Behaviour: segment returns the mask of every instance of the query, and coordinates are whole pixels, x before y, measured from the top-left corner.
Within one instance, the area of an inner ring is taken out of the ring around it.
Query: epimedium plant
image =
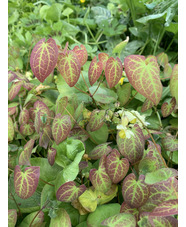
[[[176,163],[176,154],[178,150],[177,130],[176,123],[178,107],[178,65],[169,63],[168,56],[164,53],[154,56],[128,55],[122,63],[119,57],[114,58],[106,53],[100,53],[90,61],[85,45],[76,46],[70,51],[67,42],[64,48],[56,44],[55,40],[51,38],[46,41],[42,39],[33,48],[30,59],[30,64],[33,74],[37,79],[29,80],[23,75],[17,72],[9,71],[8,75],[9,89],[8,122],[9,162],[9,224],[14,227],[16,223],[20,226],[76,226],[80,227],[115,226],[177,226],[178,202],[177,190],[178,186]],[[174,116],[175,120],[170,126],[169,122]],[[151,118],[153,109],[156,117]]]

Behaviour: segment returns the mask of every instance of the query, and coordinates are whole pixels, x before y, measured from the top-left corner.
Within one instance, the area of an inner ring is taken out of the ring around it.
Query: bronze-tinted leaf
[[[103,64],[99,61],[98,63],[97,60],[96,55],[91,62],[90,64],[88,73],[90,85],[92,86],[99,78],[101,75],[103,68]]]

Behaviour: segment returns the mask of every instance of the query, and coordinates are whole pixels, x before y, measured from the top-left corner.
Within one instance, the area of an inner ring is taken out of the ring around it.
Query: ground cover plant
[[[170,31],[172,24],[176,25],[176,8],[172,1],[158,9],[164,1],[152,3],[146,1],[137,5],[136,1],[110,1],[111,20],[102,20],[104,27],[100,28],[99,21],[94,29],[90,30],[84,25],[89,33],[87,40],[89,44],[82,42],[82,36],[71,37],[76,40],[68,40],[67,36],[58,33],[60,40],[42,33],[33,42],[23,55],[10,61],[8,76],[9,89],[8,98],[8,172],[9,176],[8,207],[8,218],[9,226],[65,226],[81,227],[116,226],[178,226],[178,84],[178,74],[177,53],[169,50],[175,46],[177,32]],[[89,2],[96,20],[109,15],[101,0],[95,7],[93,1],[82,2],[78,5],[86,7],[89,13]],[[127,12],[133,18],[126,23],[126,30],[131,23],[129,36],[122,34],[123,30],[114,20],[119,16],[126,16],[123,12]],[[145,30],[147,34],[150,28],[153,32],[145,45],[137,46],[133,53],[128,52],[135,40],[134,33],[139,35],[136,42],[143,42]],[[44,7],[43,12],[46,20],[53,11],[48,9],[61,1],[46,5],[51,1],[41,1],[41,5],[35,11]],[[107,46],[114,40],[108,37],[112,32],[112,26],[122,33],[115,34],[119,39],[111,47]],[[157,25],[152,26],[150,20],[156,20],[157,24],[170,23],[162,28],[162,33],[157,36]],[[93,45],[88,37],[92,33],[94,39],[97,31],[100,36]],[[75,23],[70,16],[73,12],[68,9],[65,14],[69,23]],[[172,43],[166,44],[161,44],[162,39],[171,36]],[[147,10],[153,10],[154,16],[143,16]],[[116,11],[118,2],[122,10],[122,14]],[[140,8],[138,16],[132,9],[136,7]],[[98,42],[103,38],[107,40],[108,44]],[[67,6],[72,9],[73,2]],[[62,21],[59,15],[57,22]],[[19,58],[23,61],[19,66]],[[13,33],[10,40],[14,40]],[[19,45],[19,41],[16,46],[20,50]],[[79,37],[81,41],[75,42]],[[91,24],[90,19],[85,17]],[[16,4],[14,0],[10,3]]]

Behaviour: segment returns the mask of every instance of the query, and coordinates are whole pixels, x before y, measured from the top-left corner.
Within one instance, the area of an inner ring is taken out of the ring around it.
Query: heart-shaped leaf
[[[95,189],[104,193],[108,191],[110,189],[112,182],[106,171],[106,166],[105,168],[106,162],[106,155],[103,155],[100,160],[99,165],[99,166],[98,170],[95,169],[91,169],[89,174],[89,178],[92,184],[95,188]]]
[[[61,99],[57,100],[56,105],[56,114],[61,113],[59,114],[63,114],[64,111],[67,106],[68,102],[68,97],[66,96],[62,97]]]
[[[177,105],[178,103],[178,64],[177,64],[175,65],[174,66],[172,72],[171,78],[170,81],[170,91],[172,96],[176,98]]]
[[[174,109],[176,105],[176,99],[173,97],[169,103],[168,102],[164,102],[161,107],[161,110],[163,117],[166,117],[170,115]]]
[[[45,148],[46,150],[48,145],[48,144],[51,139],[52,135],[52,130],[50,126],[51,125],[46,125],[45,127],[44,125],[42,132],[40,134],[39,144],[40,146]]]
[[[97,60],[96,55],[91,62],[90,64],[88,73],[90,85],[92,86],[99,78],[101,75],[103,69],[103,65],[102,62],[99,61],[98,63]]]
[[[56,194],[57,201],[58,200],[64,202],[71,202],[76,199],[86,190],[86,186],[84,184],[79,186],[80,187],[77,187],[75,182],[74,181],[70,181],[68,182],[67,182],[60,186]]]
[[[125,202],[124,202],[121,204],[120,213],[128,213],[133,214],[136,218],[137,221],[139,214],[139,212],[137,208],[132,208]]]
[[[17,213],[16,209],[9,209],[8,212],[8,226],[10,227],[14,227],[16,225],[17,219]]]
[[[12,141],[14,137],[14,125],[11,117],[8,115],[8,141]]]
[[[132,131],[134,134],[135,135],[130,137],[132,138],[125,138],[123,139],[118,136],[120,135],[117,135],[117,143],[119,150],[123,156],[127,158],[130,161],[128,162],[134,163],[138,161],[142,158],[144,149],[145,141],[143,133],[141,129],[138,124],[135,124],[132,130]]]
[[[40,82],[44,82],[44,81],[51,73],[54,69],[56,65],[58,57],[58,48],[54,39],[51,38],[46,41],[48,42],[45,42],[45,38],[41,40],[35,45],[35,46],[32,51],[30,59],[30,65],[32,70],[34,74]]]
[[[20,198],[25,199],[26,199],[32,196],[36,190],[36,189],[38,185],[40,173],[40,167],[36,166],[26,167],[24,172],[21,171],[20,166],[16,165],[14,172],[14,183],[15,191]]]
[[[150,109],[154,106],[154,103],[148,99],[146,99],[142,106],[141,111],[142,112],[144,112]]]
[[[145,97],[150,100],[156,105],[158,104],[161,98],[162,94],[162,86],[159,75],[160,71],[159,67],[157,63],[156,57],[152,56],[148,56],[145,60],[145,56],[135,55],[129,55],[124,59],[124,63],[125,71],[129,81],[134,88],[141,94]]]
[[[175,218],[171,216],[165,217],[153,216],[147,215],[149,216],[143,216],[138,223],[139,227],[145,227],[143,226],[148,227],[157,226],[166,227],[164,226],[171,227],[178,227],[178,220]]]
[[[166,64],[168,64],[168,57],[166,53],[163,52],[157,55],[157,60],[160,65],[164,67],[165,67]]]
[[[107,60],[105,68],[105,76],[108,84],[110,88],[114,87],[119,81],[120,80],[122,76],[123,70],[122,62],[121,61],[118,57],[115,59],[112,57],[111,57]]]
[[[119,86],[117,90],[118,100],[120,102],[120,106],[124,106],[128,101],[130,97],[131,93],[131,87],[130,83],[127,83],[122,86]]]
[[[80,76],[81,66],[78,59],[77,55],[72,51],[68,51],[68,54],[64,55],[66,54],[61,53],[58,58],[58,61],[57,66],[60,73],[63,77],[67,84],[71,87],[73,87],[77,82]]]
[[[106,53],[99,53],[98,56],[99,61],[102,63],[103,69],[104,71],[105,69],[107,60],[109,59],[109,55]]]
[[[176,169],[170,168],[161,168],[163,169],[159,169],[153,172],[149,173],[146,174],[145,181],[146,184],[154,184],[158,182],[165,181],[171,177],[177,177],[178,175],[178,171]]]
[[[120,154],[117,149],[113,149],[111,153],[107,156],[106,161],[106,170],[113,183],[116,184],[122,180],[126,175],[129,169],[129,163],[128,159],[124,158],[120,160]]]
[[[32,135],[35,131],[35,128],[33,122],[28,122],[28,124],[24,124],[20,125],[20,133],[26,136]]]
[[[79,49],[79,46],[75,46],[73,49],[73,50],[76,54],[79,61],[82,67],[85,63],[86,63],[88,58],[88,54],[86,49],[84,45],[81,44]]]
[[[144,175],[140,175],[138,181],[136,181],[136,176],[132,173],[131,173],[124,179],[122,187],[122,193],[124,200],[130,207],[134,208],[138,208],[144,204],[148,199],[150,190],[149,186],[144,183],[145,176]]]
[[[17,111],[17,106],[20,104],[16,102],[12,102],[14,103],[10,103],[8,106],[8,114],[10,115],[14,115]]]
[[[52,126],[52,134],[57,145],[67,138],[68,134],[70,133],[71,127],[71,123],[70,116],[67,115],[61,116],[61,114],[57,114],[54,119]]]
[[[128,227],[132,227],[136,226],[136,220],[134,216],[134,215],[126,213],[119,213],[121,214],[117,214],[108,218],[103,221],[102,221],[101,225],[103,226],[112,227],[123,226]]]
[[[178,202],[176,198],[175,200],[171,200],[165,201],[164,202],[160,204],[156,207],[154,209],[150,214],[150,216],[157,216],[164,217],[178,214]]]
[[[93,110],[90,117],[89,123],[87,127],[88,127],[88,130],[92,131],[92,132],[97,130],[101,128],[103,126],[105,117],[105,110],[99,110],[95,109],[97,110]]]
[[[55,148],[50,148],[48,151],[48,155],[47,156],[49,164],[52,166],[54,165],[56,154],[57,152]]]
[[[61,208],[59,208],[56,212],[56,216],[55,218],[51,218],[50,224],[49,227],[69,227],[73,226],[71,224],[71,220],[68,214],[65,209]]]
[[[19,226],[21,227],[30,226],[31,223],[31,226],[36,227],[41,227],[45,226],[43,222],[44,220],[44,213],[43,211],[39,211],[39,214],[38,211],[34,212],[33,212],[27,215],[23,220]],[[32,223],[33,218],[34,220]]]
[[[174,136],[170,135],[171,136],[167,136],[163,138],[162,139],[161,141],[164,149],[167,151],[174,151],[178,150],[178,141]]]
[[[30,161],[29,161],[32,151],[34,144],[35,141],[32,139],[30,140],[25,144],[24,149],[21,153],[19,157],[19,165],[30,165]]]
[[[16,81],[18,82],[14,82],[11,86],[8,94],[8,99],[11,101],[14,99],[19,92],[23,84],[23,81]]]
[[[29,111],[27,109],[23,109],[20,113],[19,118],[19,122],[20,126],[22,124],[27,124],[29,120],[30,116],[29,118]]]
[[[100,158],[104,155],[105,155],[109,154],[112,150],[113,149],[109,146],[107,145],[111,143],[104,143],[102,144],[101,144],[97,146],[91,151],[90,150],[89,156],[91,159],[96,160]]]

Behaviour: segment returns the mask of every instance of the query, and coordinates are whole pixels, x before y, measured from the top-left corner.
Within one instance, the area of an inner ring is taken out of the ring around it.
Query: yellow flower
[[[81,3],[85,3],[85,0],[80,0]]]
[[[124,116],[123,118],[122,116],[121,123],[122,124],[117,125],[117,129],[120,130],[119,133],[120,138],[124,139],[125,137],[129,139],[130,138],[132,137],[130,136],[134,136],[133,132],[127,127],[129,122],[128,119],[128,117]]]
[[[125,78],[126,77],[122,77],[119,82],[121,86],[122,84],[123,86],[123,82]]]

